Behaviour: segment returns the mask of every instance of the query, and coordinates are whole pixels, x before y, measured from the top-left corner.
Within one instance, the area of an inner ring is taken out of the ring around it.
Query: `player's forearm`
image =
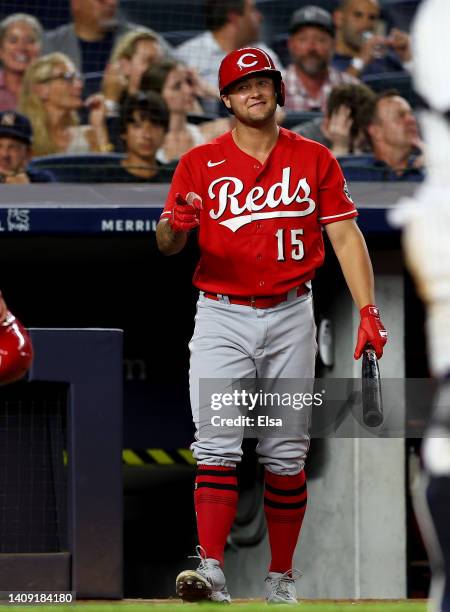
[[[169,223],[165,220],[163,220],[158,223],[156,230],[156,239],[159,250],[165,255],[173,255],[179,253],[185,246],[187,239],[187,232],[173,232]]]
[[[372,266],[364,238],[361,233],[358,227],[354,224],[354,229],[346,234],[344,239],[336,242],[333,246],[347,284],[356,306],[360,309],[369,304],[375,304],[374,287],[374,279]]]

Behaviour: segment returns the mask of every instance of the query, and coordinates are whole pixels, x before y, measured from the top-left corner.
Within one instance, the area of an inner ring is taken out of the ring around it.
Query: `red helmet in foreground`
[[[263,50],[255,47],[247,47],[231,51],[222,61],[219,70],[219,86],[220,94],[226,94],[229,87],[241,79],[256,73],[265,73],[274,79],[277,96],[277,103],[283,107],[285,100],[285,89],[281,72],[276,68],[274,63],[270,56]]]
[[[30,337],[22,324],[12,313],[8,312],[5,321],[0,326],[0,385],[14,382],[22,378],[28,370],[31,364],[33,356],[33,351]]]

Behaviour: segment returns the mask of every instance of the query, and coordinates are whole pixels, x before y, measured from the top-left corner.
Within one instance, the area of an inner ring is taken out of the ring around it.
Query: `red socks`
[[[297,543],[307,504],[307,491],[305,474],[303,469],[298,475],[277,475],[265,469],[265,488],[264,505],[272,557],[269,571],[283,573],[291,570],[294,551]]]
[[[269,571],[283,573],[291,570],[293,556],[298,539],[307,503],[307,495],[306,480],[304,470],[296,475],[277,475],[265,469],[265,490],[264,505],[272,557]],[[194,500],[196,513],[199,542],[207,557],[217,559],[222,566],[226,541],[235,517],[238,499],[238,488],[235,468],[221,466],[199,465],[195,485]]]
[[[235,517],[238,499],[238,488],[235,468],[212,465],[199,465],[195,483],[194,502],[197,520],[199,543],[204,550],[207,558],[212,558],[218,560],[222,566],[225,544]]]

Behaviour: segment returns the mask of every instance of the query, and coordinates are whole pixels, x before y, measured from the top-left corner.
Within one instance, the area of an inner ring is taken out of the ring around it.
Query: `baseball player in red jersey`
[[[284,84],[270,57],[258,48],[243,48],[226,55],[219,69],[219,87],[223,103],[236,118],[235,129],[207,144],[194,148],[180,159],[157,231],[158,246],[165,255],[178,253],[185,245],[189,231],[197,227],[201,256],[192,281],[200,291],[194,333],[190,346],[190,388],[192,412],[197,431],[192,447],[198,466],[194,496],[198,530],[200,563],[196,571],[186,570],[177,577],[176,590],[185,602],[202,599],[230,602],[222,567],[225,543],[235,516],[237,504],[236,464],[241,460],[243,428],[218,427],[215,436],[200,435],[200,379],[220,379],[224,387],[240,379],[262,379],[275,382],[281,379],[314,379],[316,342],[310,282],[324,258],[323,229],[327,231],[354,300],[361,314],[355,357],[359,359],[366,344],[371,344],[380,358],[387,338],[375,304],[373,274],[365,242],[354,220],[357,214],[337,161],[325,147],[277,126],[275,118],[276,107],[284,105]],[[260,436],[256,451],[265,469],[265,491],[264,504],[272,560],[266,580],[266,598],[269,603],[297,603],[292,561],[306,507],[307,494],[304,465],[309,443],[307,418],[302,432],[281,437]]]

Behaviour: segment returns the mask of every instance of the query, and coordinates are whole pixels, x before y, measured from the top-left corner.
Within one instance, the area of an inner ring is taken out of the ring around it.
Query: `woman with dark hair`
[[[126,96],[121,106],[120,125],[120,133],[125,149],[125,156],[118,166],[108,170],[107,177],[108,182],[127,182],[140,183],[169,182],[174,169],[163,165],[156,160],[156,152],[161,146],[168,128],[169,120],[169,114],[166,106],[161,96],[151,91]]]
[[[366,153],[371,150],[364,128],[364,118],[367,113],[368,109],[372,108],[375,94],[371,89],[362,83],[346,83],[337,86],[332,89],[327,101],[326,115],[315,118],[310,121],[295,126],[291,129],[305,137],[320,143],[329,148],[336,157],[352,154]]]

